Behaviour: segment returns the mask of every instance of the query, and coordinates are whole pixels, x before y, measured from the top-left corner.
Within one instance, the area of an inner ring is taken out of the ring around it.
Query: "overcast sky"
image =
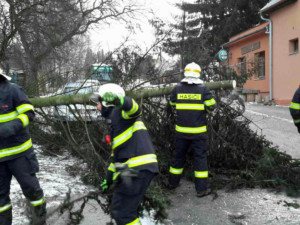
[[[95,50],[100,49],[104,49],[104,51],[111,51],[118,47],[122,42],[130,33],[126,30],[126,24],[116,23],[106,27],[104,31],[102,30],[94,30],[90,32],[91,36],[92,45]],[[155,15],[165,21],[170,21],[174,20],[172,15],[176,15],[180,14],[180,10],[175,7],[175,3],[180,3],[182,0],[139,0],[144,3],[146,9],[152,9]],[[154,41],[154,36],[152,27],[148,24],[147,20],[154,16],[149,13],[143,13],[140,17],[136,22],[140,25],[142,30],[137,29],[136,34],[130,35],[130,40],[135,43],[137,43],[142,47],[146,47],[151,45]]]

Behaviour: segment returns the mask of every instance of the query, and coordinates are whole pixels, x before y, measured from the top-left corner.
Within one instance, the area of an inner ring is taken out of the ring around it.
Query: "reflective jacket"
[[[179,83],[172,91],[170,99],[170,104],[176,107],[177,121],[175,127],[177,137],[192,139],[197,137],[207,131],[206,122],[206,114],[211,113],[214,109],[216,103],[209,89],[201,84],[195,84]]]
[[[16,158],[32,152],[32,143],[29,132],[28,128],[29,122],[33,120],[35,116],[34,112],[34,108],[23,91],[20,87],[14,84],[4,81],[6,82],[0,82],[0,162],[2,162]]]
[[[154,173],[158,173],[157,157],[149,135],[147,129],[144,124],[140,117],[141,115],[141,110],[139,106],[135,101],[135,100],[129,97],[125,97],[123,106],[120,108],[114,107],[108,118],[111,120],[111,134],[113,154],[112,155],[112,162],[109,167],[109,171],[116,172],[115,168],[114,163],[118,162],[125,163],[131,168],[135,168],[139,170],[146,170],[150,171]]]
[[[294,123],[298,128],[299,131],[300,127],[300,86],[295,93],[293,97],[292,101],[289,108],[290,109],[290,113],[294,121]]]

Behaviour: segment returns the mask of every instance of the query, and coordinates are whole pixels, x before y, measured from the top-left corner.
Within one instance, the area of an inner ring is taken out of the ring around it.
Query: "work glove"
[[[100,186],[102,193],[107,193],[110,188],[110,186],[111,186],[113,182],[112,177],[113,179],[113,172],[109,171],[107,173],[106,179],[104,179]]]
[[[124,97],[120,96],[118,96],[115,94],[111,92],[107,92],[102,96],[100,97],[109,104],[110,104],[114,105],[118,107],[118,106],[122,106],[124,103]]]

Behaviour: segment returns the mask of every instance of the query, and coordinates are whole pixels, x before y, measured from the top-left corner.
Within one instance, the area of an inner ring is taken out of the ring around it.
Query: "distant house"
[[[300,58],[299,49],[300,27],[300,1],[296,0],[272,0],[260,10],[262,18],[267,19],[268,22],[248,30],[231,38],[228,42],[223,45],[229,52],[229,64],[241,69],[241,65],[237,66],[238,63],[248,65],[250,61],[256,61],[258,68],[257,72],[244,86],[244,92],[249,100],[254,100],[254,93],[256,96],[256,100],[271,100],[280,105],[287,105],[290,103],[294,93],[300,82]]]
[[[230,38],[229,42],[226,43],[222,46],[227,49],[229,53],[229,65],[235,69],[236,69],[238,73],[242,73],[252,69],[255,65],[257,68],[256,72],[253,77],[250,78],[243,87],[243,93],[245,96],[247,101],[254,101],[257,95],[256,99],[258,98],[263,101],[268,101],[269,95],[269,35],[266,33],[268,29],[268,23],[264,23]]]

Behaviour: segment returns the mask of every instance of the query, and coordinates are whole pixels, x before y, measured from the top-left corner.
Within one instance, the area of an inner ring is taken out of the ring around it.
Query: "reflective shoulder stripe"
[[[132,137],[133,133],[134,132],[138,130],[143,130],[141,129],[147,130],[147,129],[142,121],[138,121],[134,123],[133,126],[130,127],[122,133],[114,138],[112,148],[114,149],[124,143]]]
[[[131,222],[126,224],[127,225],[141,225],[139,218],[135,219],[135,220]]]
[[[194,171],[195,177],[198,178],[207,178],[208,176],[208,171]]]
[[[33,110],[34,112],[34,106],[30,104],[23,104],[21,105],[16,108],[18,113],[21,114],[28,111]]]
[[[41,199],[34,201],[30,201],[30,204],[35,207],[43,204],[44,202],[45,204],[45,197],[42,197]]]
[[[32,142],[30,138],[29,140],[24,143],[21,145],[9,148],[4,149],[0,149],[0,158],[2,158],[13,155],[18,154],[27,150],[31,147],[32,147]]]
[[[0,213],[1,213],[8,210],[12,208],[12,207],[11,203],[9,203],[1,207],[0,208]]]
[[[130,116],[136,113],[139,107],[137,103],[136,103],[134,99],[130,99],[132,100],[132,108],[128,111],[126,111],[122,110],[122,117],[125,119],[131,119],[131,118]]]
[[[179,175],[182,174],[183,170],[183,168],[176,168],[170,167],[169,172],[173,174]]]
[[[204,103],[206,106],[210,106],[215,104],[216,103],[214,99],[212,97],[212,99],[204,101]]]
[[[109,167],[108,168],[109,171],[116,172],[115,166],[114,163],[111,163]]]
[[[300,104],[298,103],[291,102],[290,106],[288,107],[290,108],[298,110],[300,110]]]
[[[127,161],[124,163],[128,164],[128,167],[135,167],[151,163],[157,163],[157,156],[154,154],[147,154],[145,155],[144,155],[136,157],[131,158]]]
[[[0,123],[8,122],[15,119],[19,115],[17,111],[15,111],[5,114],[1,114],[0,117]]]
[[[179,110],[204,110],[204,104],[188,104],[180,103],[176,103],[176,109]]]
[[[181,127],[177,125],[176,124],[175,128],[177,132],[186,133],[202,133],[207,131],[207,130],[206,126],[198,127]]]
[[[173,106],[177,105],[176,104],[175,102],[169,101],[169,104]]]
[[[22,121],[23,125],[23,127],[25,127],[29,125],[29,119],[27,115],[26,114],[22,114],[16,117],[18,118]]]

